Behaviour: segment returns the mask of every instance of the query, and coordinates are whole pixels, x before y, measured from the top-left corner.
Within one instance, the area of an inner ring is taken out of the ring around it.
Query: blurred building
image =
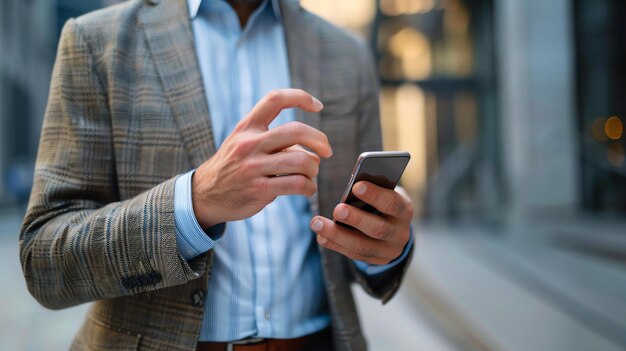
[[[33,164],[36,154],[40,130],[47,101],[52,67],[56,53],[57,44],[62,26],[67,19],[99,8],[109,2],[98,0],[33,0],[29,1],[3,0],[0,4],[0,46],[2,50],[0,57],[0,207],[26,202],[32,181]]]
[[[447,219],[496,220],[551,214],[556,215],[586,213],[624,214],[625,193],[622,123],[624,109],[621,97],[624,73],[617,64],[624,55],[624,27],[618,19],[625,6],[619,1],[558,0],[554,1],[462,0],[355,0],[337,2],[310,0],[303,4],[339,25],[351,28],[369,40],[378,62],[383,87],[382,106],[386,148],[410,149],[415,156],[404,185],[423,198],[423,216]]]

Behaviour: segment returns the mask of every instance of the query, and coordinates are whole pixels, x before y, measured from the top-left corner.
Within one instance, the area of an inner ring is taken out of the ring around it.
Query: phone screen
[[[379,157],[374,155],[363,157],[358,163],[348,189],[346,188],[345,203],[369,212],[379,214],[373,207],[360,200],[353,194],[351,189],[354,184],[359,181],[367,181],[389,189],[394,189],[401,177],[409,161],[410,157],[409,153],[395,153],[386,155],[382,152]]]

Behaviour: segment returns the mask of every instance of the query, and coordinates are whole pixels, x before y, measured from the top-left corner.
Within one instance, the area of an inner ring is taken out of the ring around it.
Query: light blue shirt
[[[247,219],[228,223],[222,235],[219,227],[206,235],[194,217],[191,195],[191,181],[192,171],[179,177],[175,184],[175,216],[178,248],[182,256],[188,260],[212,249],[214,253],[212,275],[205,298],[204,313],[199,341],[231,341],[249,337],[294,338],[321,330],[330,324],[330,320],[319,254],[315,238],[309,227],[309,221],[312,216],[307,198],[300,196],[280,196],[257,214]],[[219,147],[241,118],[249,112],[258,100],[271,90],[291,87],[286,44],[278,1],[265,0],[251,16],[243,30],[234,11],[224,0],[188,0],[198,59],[208,101],[215,143]],[[269,128],[294,121],[294,110],[283,110]],[[356,261],[357,267],[370,274],[383,272],[394,265],[374,266]]]

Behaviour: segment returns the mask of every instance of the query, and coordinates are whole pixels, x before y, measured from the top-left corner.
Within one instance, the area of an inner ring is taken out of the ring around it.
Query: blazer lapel
[[[162,1],[159,5],[150,7],[143,7],[139,16],[146,37],[149,50],[154,61],[178,127],[194,168],[198,167],[215,152],[210,116],[194,45],[194,39],[185,0]]]
[[[280,3],[286,40],[288,58],[292,88],[301,88],[317,98],[321,98],[321,82],[319,72],[321,72],[321,52],[320,37],[315,26],[310,23],[310,16],[306,16],[298,2],[293,0],[281,0]],[[300,109],[295,109],[295,116],[296,120],[321,130],[321,113],[306,112]],[[319,206],[320,196],[316,192],[309,200],[311,210],[313,214],[319,214]]]
[[[154,61],[184,142],[193,166],[197,167],[215,152],[209,112],[194,45],[194,41],[185,0],[162,1],[158,6],[143,8],[140,16],[150,52]],[[302,89],[317,97],[321,95],[320,66],[320,38],[314,27],[309,25],[309,17],[302,14],[303,10],[296,0],[281,0],[280,5],[284,23],[292,87]],[[318,129],[321,125],[320,114],[296,110],[296,119]]]

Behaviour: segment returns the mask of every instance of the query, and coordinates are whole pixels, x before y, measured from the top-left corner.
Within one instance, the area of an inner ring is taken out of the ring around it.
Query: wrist
[[[196,171],[192,174],[191,185],[191,190],[192,204],[194,215],[198,223],[204,231],[205,230],[219,223],[224,222],[212,217],[209,213],[215,215],[218,211],[209,209],[209,205],[202,201],[203,197],[201,191],[200,192],[201,186],[197,183],[199,183],[199,178]]]

